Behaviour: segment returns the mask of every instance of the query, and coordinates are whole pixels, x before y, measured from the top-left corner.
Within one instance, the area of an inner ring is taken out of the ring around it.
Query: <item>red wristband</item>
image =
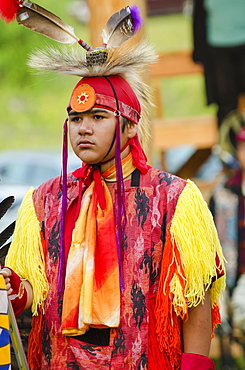
[[[181,365],[181,370],[197,370],[195,369],[202,370],[213,370],[215,369],[214,365],[214,361],[209,358],[209,357],[197,354],[188,353],[184,353],[182,354]]]
[[[6,268],[10,269],[12,273],[13,274],[9,277],[10,279],[10,283],[13,290],[10,296],[10,300],[11,303],[16,317],[23,311],[26,305],[27,301],[27,292],[25,287],[23,286],[22,281],[18,275],[10,268],[6,266]],[[11,299],[11,295],[12,297],[14,295],[18,295],[13,299]]]

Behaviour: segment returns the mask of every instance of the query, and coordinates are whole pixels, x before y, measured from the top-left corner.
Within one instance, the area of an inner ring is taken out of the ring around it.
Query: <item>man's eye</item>
[[[94,114],[94,119],[96,120],[100,120],[104,118],[104,116],[96,114],[95,116]]]
[[[75,116],[70,119],[72,122],[79,122],[81,118],[78,116],[77,117]]]

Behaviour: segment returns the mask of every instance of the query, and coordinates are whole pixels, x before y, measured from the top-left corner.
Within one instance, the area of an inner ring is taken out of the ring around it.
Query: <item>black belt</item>
[[[74,336],[75,339],[82,341],[86,343],[92,344],[100,346],[109,346],[110,340],[110,328],[99,329],[91,327],[90,327],[88,331],[84,334],[82,335]]]

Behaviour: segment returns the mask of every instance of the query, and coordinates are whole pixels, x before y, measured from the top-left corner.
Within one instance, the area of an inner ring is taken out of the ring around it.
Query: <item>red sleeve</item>
[[[20,296],[20,288],[22,280],[20,278],[12,269],[6,266],[6,268],[10,269],[12,273],[12,275],[10,277],[10,281],[11,287],[13,290],[10,296],[10,300],[16,317],[23,311],[26,305],[27,301],[27,292],[25,288],[24,289],[22,294]],[[17,296],[13,299],[11,299],[11,296]]]
[[[213,370],[215,369],[214,365],[214,361],[209,358],[209,357],[197,354],[189,353],[184,353],[182,354],[181,365],[181,370]]]

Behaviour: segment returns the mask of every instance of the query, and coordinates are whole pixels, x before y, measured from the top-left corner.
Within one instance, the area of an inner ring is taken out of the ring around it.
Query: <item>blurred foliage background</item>
[[[41,48],[51,44],[60,45],[19,25],[15,22],[7,24],[0,20],[0,98],[0,123],[1,131],[0,150],[11,149],[19,149],[60,148],[62,133],[62,125],[66,116],[66,107],[72,89],[78,80],[76,76],[61,76],[54,74],[37,74],[26,65],[26,61],[30,52],[36,48]],[[207,113],[214,108],[205,106],[203,76],[190,76],[162,80],[163,97],[166,117],[191,115]],[[153,43],[158,51],[172,51],[192,48],[191,19],[190,15],[184,14],[172,14],[148,17],[145,26],[146,37]],[[72,0],[59,0],[58,4],[49,0],[41,0],[38,4],[46,8],[62,18],[66,22],[74,27],[76,35],[89,43],[90,39],[87,25],[78,20],[71,8]]]

